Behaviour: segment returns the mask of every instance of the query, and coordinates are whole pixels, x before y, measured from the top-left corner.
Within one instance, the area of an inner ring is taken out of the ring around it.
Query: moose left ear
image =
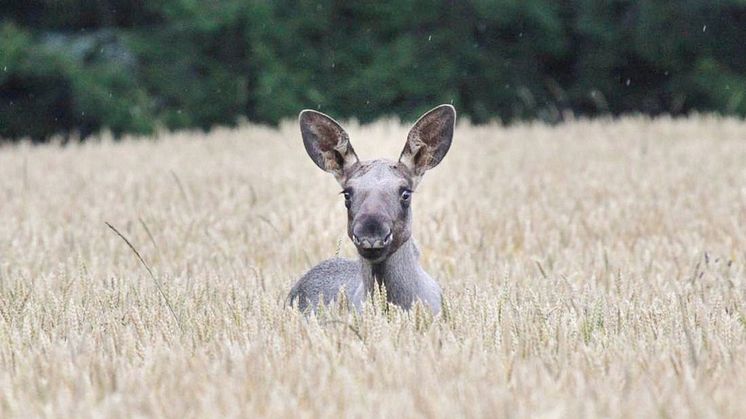
[[[299,115],[299,121],[303,140],[306,151],[315,164],[323,170],[334,175],[338,182],[342,185],[346,173],[358,160],[357,156],[349,141],[349,136],[339,124],[330,117],[322,113],[311,110],[304,110]]]
[[[398,161],[405,166],[418,178],[422,176],[424,172],[438,165],[450,148],[454,130],[456,117],[456,112],[454,106],[443,104],[429,111],[419,118],[410,131],[404,148]]]

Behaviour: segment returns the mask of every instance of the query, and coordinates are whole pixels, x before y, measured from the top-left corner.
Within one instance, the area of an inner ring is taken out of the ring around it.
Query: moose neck
[[[376,284],[385,286],[387,292],[388,300],[393,303],[406,306],[410,304],[417,291],[420,269],[418,258],[419,254],[411,237],[386,259],[380,262],[373,263],[362,258],[365,285],[367,292],[373,292]]]

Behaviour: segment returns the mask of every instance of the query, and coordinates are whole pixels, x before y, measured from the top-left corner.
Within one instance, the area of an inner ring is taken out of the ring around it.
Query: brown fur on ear
[[[330,117],[322,113],[311,110],[303,110],[299,116],[299,121],[304,144],[307,153],[318,167],[334,175],[341,184],[345,171],[359,161],[350,143],[348,135],[340,125]]]
[[[450,105],[440,105],[420,117],[408,134],[408,138],[399,160],[403,164],[417,177],[421,177],[426,171],[438,165],[450,148],[453,135],[456,117],[456,112],[454,107]]]

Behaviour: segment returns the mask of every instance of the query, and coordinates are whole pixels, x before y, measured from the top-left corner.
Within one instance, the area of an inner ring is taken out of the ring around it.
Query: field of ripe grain
[[[95,140],[82,145],[0,146],[0,417],[284,417],[652,417],[738,417],[746,407],[746,122],[700,115],[684,120],[635,118],[571,122],[561,125],[475,126],[459,122],[449,156],[425,177],[413,199],[414,235],[422,251],[422,265],[444,288],[445,309],[436,319],[371,303],[360,317],[335,309],[310,320],[283,304],[292,283],[314,263],[339,253],[352,256],[355,250],[345,235],[346,212],[335,181],[308,160],[295,123],[275,129],[253,126],[202,133],[162,134],[160,139]],[[409,127],[384,120],[368,126],[345,124],[360,158],[397,157]],[[106,221],[127,237],[153,271],[151,275]]]

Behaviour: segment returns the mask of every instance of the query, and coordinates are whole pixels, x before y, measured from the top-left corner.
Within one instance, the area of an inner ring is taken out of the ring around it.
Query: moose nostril
[[[392,230],[387,221],[376,217],[368,216],[357,221],[353,227],[351,237],[353,242],[358,248],[371,250],[376,249],[381,249],[387,246],[392,240]]]
[[[361,238],[354,234],[352,236],[353,243],[358,246],[364,249],[379,249],[384,247],[390,243],[392,238],[392,234],[390,232],[385,238],[365,237]]]

